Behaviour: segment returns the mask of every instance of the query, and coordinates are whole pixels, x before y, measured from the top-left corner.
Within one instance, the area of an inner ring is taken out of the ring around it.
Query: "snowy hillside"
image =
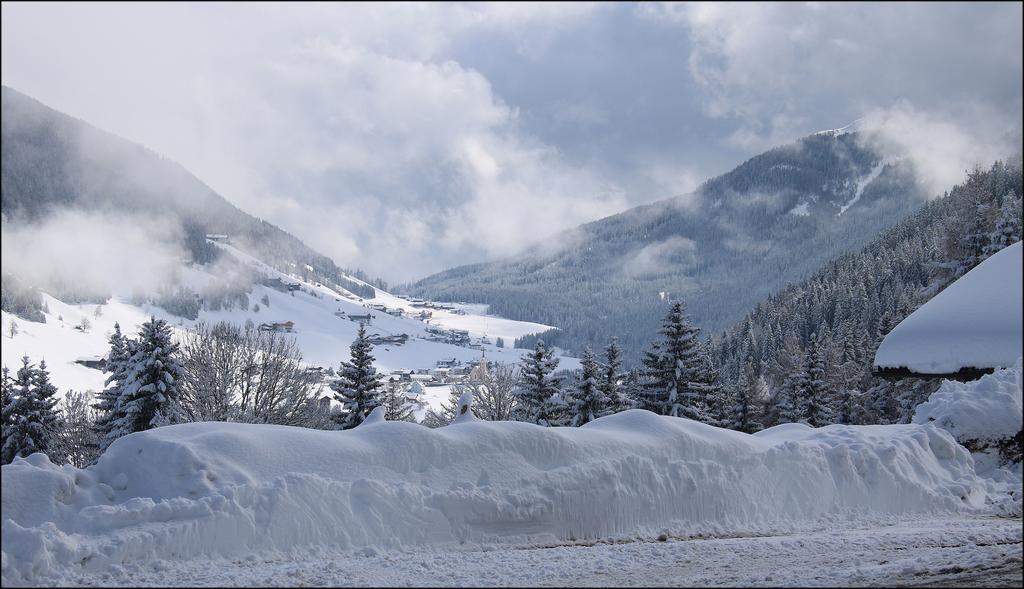
[[[409,302],[377,289],[377,297],[365,301],[345,291],[339,292],[318,283],[287,275],[227,244],[217,244],[224,252],[252,267],[266,277],[299,286],[299,291],[285,292],[259,283],[253,286],[248,298],[256,303],[265,296],[270,304],[254,312],[253,308],[214,311],[202,310],[196,320],[183,319],[150,304],[135,305],[128,293],[118,293],[105,304],[68,305],[44,293],[46,324],[28,322],[3,311],[2,318],[5,330],[13,320],[19,326],[13,339],[5,331],[2,348],[2,364],[15,370],[24,354],[35,362],[45,360],[55,385],[62,390],[101,390],[107,374],[75,362],[81,359],[98,359],[108,352],[108,338],[116,321],[124,333],[134,335],[140,325],[154,315],[183,330],[198,322],[229,321],[240,325],[250,319],[254,324],[294,322],[293,333],[309,365],[335,368],[349,357],[349,346],[355,338],[359,324],[346,318],[350,315],[372,315],[368,333],[384,336],[406,334],[410,337],[404,344],[375,345],[376,367],[384,372],[402,369],[433,369],[439,359],[454,358],[465,363],[477,361],[483,352],[489,360],[504,363],[518,363],[523,351],[510,348],[515,338],[549,329],[546,325],[508,320],[476,313],[456,314],[451,311],[433,309],[428,323],[409,316],[398,317],[367,307],[371,304],[402,309],[410,313],[416,311]],[[428,326],[466,330],[477,349],[429,340]],[[198,291],[217,278],[203,266],[194,265],[181,269],[180,282]],[[578,360],[564,358],[561,367],[576,368]],[[446,390],[430,397],[437,403],[447,397]],[[87,330],[76,329],[84,318],[91,324]],[[507,346],[499,349],[495,343],[500,336]],[[485,335],[491,343],[479,343]]]
[[[975,475],[970,455],[946,432],[932,425],[836,426],[814,429],[794,423],[750,435],[635,409],[597,420],[580,428],[547,428],[520,422],[467,422],[433,430],[413,423],[371,422],[349,431],[322,431],[281,426],[205,422],[162,427],[118,439],[93,467],[54,466],[40,453],[3,467],[3,585],[59,582],[66,575],[118,565],[227,556],[328,545],[372,556],[382,549],[497,543],[526,545],[602,538],[791,530],[856,514],[861,519],[893,515],[974,513],[984,510],[988,496],[985,483]]]

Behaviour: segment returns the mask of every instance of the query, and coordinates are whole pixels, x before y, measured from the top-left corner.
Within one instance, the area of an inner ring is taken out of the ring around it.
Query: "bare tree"
[[[518,366],[513,364],[495,364],[480,384],[473,385],[474,393],[473,412],[481,419],[491,421],[502,421],[511,420],[516,401],[514,390],[520,379],[520,371]]]
[[[302,361],[302,356],[294,338],[274,331],[263,331],[222,322],[211,327],[201,323],[187,333],[181,345],[186,374],[182,389],[182,405],[192,420],[236,421],[306,426],[320,423],[321,409],[317,400],[323,386],[319,374],[306,369]]]
[[[505,421],[512,420],[512,414],[516,405],[514,390],[520,381],[520,370],[517,365],[495,364],[478,383],[452,385],[449,399],[438,409],[429,409],[424,417],[422,424],[432,428],[445,426],[452,422],[458,412],[458,401],[464,392],[471,391],[474,398],[471,410],[477,418],[489,421]]]
[[[385,419],[389,421],[401,421],[414,422],[413,411],[412,405],[408,400],[406,396],[407,386],[399,382],[387,382],[380,396],[381,405],[385,407]]]
[[[62,417],[56,426],[55,437],[56,443],[52,458],[55,463],[67,462],[76,467],[83,468],[93,463],[100,454],[99,446],[100,435],[95,425],[97,411],[91,406],[92,396],[90,392],[72,391],[67,392],[59,406]]]

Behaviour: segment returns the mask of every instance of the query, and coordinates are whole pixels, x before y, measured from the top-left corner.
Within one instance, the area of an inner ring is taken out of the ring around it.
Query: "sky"
[[[357,267],[393,283],[415,280],[449,267],[506,257],[537,241],[557,239],[557,232],[655,200],[690,192],[703,182],[768,149],[861,118],[885,128],[933,170],[936,190],[951,186],[972,164],[984,164],[1020,138],[1022,102],[1022,3],[737,4],[584,3],[290,4],[80,4],[2,3],[2,82],[51,106],[176,160],[234,204],[291,232],[344,267]]]

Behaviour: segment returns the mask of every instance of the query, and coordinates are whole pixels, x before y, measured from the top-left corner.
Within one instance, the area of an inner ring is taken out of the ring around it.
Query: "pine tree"
[[[732,387],[730,398],[731,404],[730,409],[723,426],[747,433],[753,433],[763,428],[763,413],[767,396],[767,390],[765,382],[756,374],[751,357],[745,362],[740,382]]]
[[[806,380],[802,382],[803,387],[802,391],[803,413],[808,424],[818,427],[832,423],[834,418],[832,406],[834,402],[833,395],[826,377],[827,366],[825,361],[827,346],[817,334],[812,334],[810,346],[807,356],[807,362],[803,371],[806,376]]]
[[[56,443],[60,425],[59,411],[57,408],[56,389],[51,383],[43,361],[38,369],[30,363],[29,358],[25,356],[14,380],[9,382],[8,394],[10,399],[4,419],[8,424],[4,431],[2,453],[3,464],[9,464],[16,456],[27,456],[36,452],[51,454],[56,450]],[[54,456],[55,461],[61,461],[59,457]]]
[[[601,391],[607,404],[603,414],[613,414],[631,408],[631,401],[621,389],[618,382],[620,376],[622,351],[617,342],[617,338],[612,338],[605,352],[605,361],[603,377],[600,383]]]
[[[113,421],[116,417],[114,411],[127,375],[128,360],[134,349],[134,341],[125,338],[122,334],[119,323],[115,322],[114,331],[109,339],[110,349],[105,367],[105,371],[111,374],[105,381],[106,388],[98,393],[93,408],[97,413],[95,428],[100,438],[100,446],[101,450],[106,448],[104,441],[113,428]]]
[[[703,421],[709,420],[708,409],[708,394],[713,391],[715,373],[702,352],[699,338],[699,329],[692,325],[685,316],[682,303],[677,301],[673,303],[663,322],[660,332],[663,340],[654,343],[643,359],[645,374],[639,406],[659,414],[683,417]]]
[[[177,357],[178,345],[172,341],[172,329],[164,320],[152,317],[140,329],[138,341],[132,347],[131,356],[125,361],[124,378],[118,397],[110,414],[109,426],[100,447],[105,450],[115,440],[125,435],[176,422],[180,417],[180,409],[178,405],[179,387],[184,372],[181,362]]]
[[[385,408],[385,419],[388,421],[399,421],[414,422],[412,407],[406,398],[405,389],[399,383],[391,382],[384,386],[380,404]]]
[[[588,345],[584,352],[582,360],[582,370],[576,390],[571,399],[569,406],[569,412],[570,426],[579,426],[598,418],[606,412],[608,402],[601,387],[600,376],[600,369],[592,351]]]
[[[553,376],[559,360],[554,357],[553,351],[547,349],[543,341],[538,339],[534,350],[524,358],[522,366],[522,385],[516,390],[517,402],[517,419],[545,426],[556,425],[562,420],[560,413],[564,404],[559,395],[559,380]]]
[[[13,414],[15,396],[13,379],[11,378],[9,368],[4,366],[2,370],[2,385],[0,385],[0,401],[2,401],[2,408],[0,408],[0,449],[7,448],[7,438],[13,431],[13,426],[15,422],[14,412]],[[1,457],[3,465],[9,463],[7,452],[4,450]],[[13,455],[9,458],[13,459]]]
[[[1021,196],[1011,192],[1004,196],[999,211],[995,226],[989,235],[988,243],[984,249],[985,257],[990,256],[1015,243],[1021,239],[1022,229],[1022,206]]]
[[[379,392],[383,385],[373,364],[372,345],[368,340],[364,325],[360,324],[357,336],[350,347],[350,360],[342,363],[339,372],[339,380],[330,386],[335,392],[334,398],[342,404],[342,411],[339,415],[339,429],[348,429],[356,427],[366,418],[373,409],[380,405]]]

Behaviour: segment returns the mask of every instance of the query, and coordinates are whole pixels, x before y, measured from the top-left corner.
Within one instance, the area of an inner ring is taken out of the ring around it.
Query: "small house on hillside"
[[[212,241],[222,243],[230,243],[229,236],[225,234],[206,234],[206,239]]]
[[[1022,243],[1018,242],[993,255],[950,285],[898,324],[882,341],[875,356],[873,371],[875,375],[891,378],[915,377],[973,380],[997,368],[1012,367],[1022,355]]]
[[[289,320],[281,322],[264,323],[259,326],[259,331],[287,332],[290,333],[294,330],[294,322]]]
[[[347,318],[351,321],[357,322],[364,325],[370,325],[372,322],[372,314],[359,315],[357,314],[349,314]]]
[[[104,371],[106,370],[107,361],[105,357],[97,356],[84,356],[86,357],[81,357],[75,360],[75,363],[89,368]]]

